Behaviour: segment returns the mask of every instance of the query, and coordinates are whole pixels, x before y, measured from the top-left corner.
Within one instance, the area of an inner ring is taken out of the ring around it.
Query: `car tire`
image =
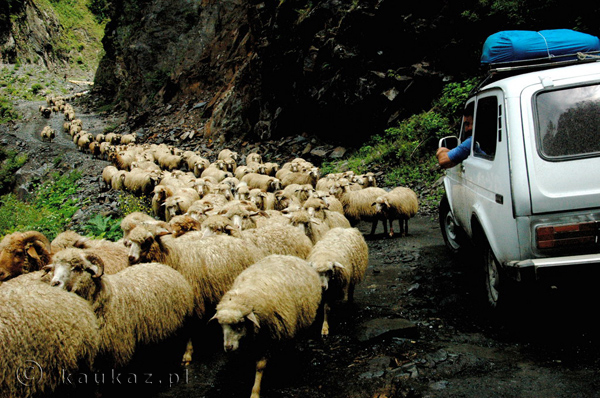
[[[445,195],[440,202],[439,209],[439,220],[441,232],[446,246],[453,254],[459,253],[465,244],[465,240],[464,233],[461,227],[456,223],[447,198]]]
[[[503,278],[501,276],[502,271],[498,262],[490,246],[486,241],[481,251],[482,257],[484,292],[488,307],[494,310],[499,308],[505,299],[502,289]]]

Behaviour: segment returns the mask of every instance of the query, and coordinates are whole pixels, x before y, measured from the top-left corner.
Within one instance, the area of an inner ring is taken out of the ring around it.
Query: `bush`
[[[16,151],[0,148],[0,160],[1,164],[0,169],[0,195],[6,194],[12,190],[15,180],[15,172],[25,164],[27,160],[27,154],[20,154]]]
[[[13,232],[33,230],[41,232],[51,241],[57,234],[65,230],[75,212],[85,204],[79,201],[75,196],[79,188],[77,182],[81,176],[81,172],[75,171],[67,175],[61,176],[54,174],[50,180],[39,185],[30,199],[24,202],[19,200],[11,193],[0,198],[0,235],[4,236]]]

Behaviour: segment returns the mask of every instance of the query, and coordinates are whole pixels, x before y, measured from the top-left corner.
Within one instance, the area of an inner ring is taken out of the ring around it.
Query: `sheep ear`
[[[217,321],[218,321],[217,314],[214,315],[214,316],[210,318],[207,322],[208,323],[206,324],[211,323],[216,320]]]
[[[340,263],[336,261],[332,263],[334,269],[336,268],[345,269],[344,265],[343,265]]]
[[[254,324],[257,329],[261,328],[260,327],[260,325],[258,319],[253,311],[252,311],[245,317],[249,320]]]
[[[94,254],[89,253],[84,256],[84,268],[87,272],[91,272],[92,278],[98,278],[102,276],[104,272],[104,264],[102,260],[98,256]]]

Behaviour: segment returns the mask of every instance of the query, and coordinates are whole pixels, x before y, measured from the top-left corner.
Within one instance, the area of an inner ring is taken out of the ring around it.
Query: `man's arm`
[[[436,153],[436,154],[440,167],[445,168],[445,169],[450,168],[456,166],[456,162],[455,164],[452,160],[451,161],[448,155],[449,149],[444,147],[439,147]]]

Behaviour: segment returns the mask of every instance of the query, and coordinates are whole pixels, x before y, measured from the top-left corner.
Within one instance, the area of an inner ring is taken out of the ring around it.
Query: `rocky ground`
[[[559,283],[540,285],[536,292],[511,311],[491,316],[480,304],[476,258],[450,256],[444,246],[435,215],[425,208],[411,223],[408,237],[387,238],[379,228],[375,236],[368,236],[370,225],[360,224],[359,228],[366,236],[370,252],[369,267],[364,281],[358,286],[353,304],[339,306],[334,309],[331,336],[323,341],[315,330],[275,351],[264,377],[262,397],[311,397],[315,398],[382,397],[534,397],[539,398],[600,397],[599,356],[600,338],[594,310],[598,302],[595,279],[582,274]],[[132,368],[106,373],[96,380],[65,377],[65,386],[59,396],[89,396],[91,389],[103,396],[178,397],[249,397],[253,374],[252,362],[243,354],[228,356],[221,352],[219,338],[208,338],[197,343],[196,358],[188,368],[165,367],[166,360],[158,346],[143,354]],[[60,128],[63,117],[55,115],[45,120],[36,111],[39,103],[18,103],[23,119],[14,125],[0,126],[0,144],[28,153],[30,161],[19,171],[18,191],[23,194],[29,190],[31,178],[44,179],[52,169],[63,173],[75,168],[84,172],[83,196],[92,198],[92,204],[77,215],[81,219],[98,212],[106,214],[117,211],[118,194],[99,190],[98,178],[105,163],[77,150],[67,135],[60,134],[52,144],[41,142],[38,134],[45,123]],[[328,157],[335,150],[310,137],[290,137],[281,142],[260,143],[260,148],[271,151],[282,160],[323,146]],[[76,112],[90,132],[99,133],[104,127],[127,122],[122,116],[92,113],[90,107],[76,105]],[[156,133],[155,140],[180,141],[182,131]],[[217,151],[219,143],[202,142],[202,149]],[[248,148],[256,144],[241,142],[241,146]]]

